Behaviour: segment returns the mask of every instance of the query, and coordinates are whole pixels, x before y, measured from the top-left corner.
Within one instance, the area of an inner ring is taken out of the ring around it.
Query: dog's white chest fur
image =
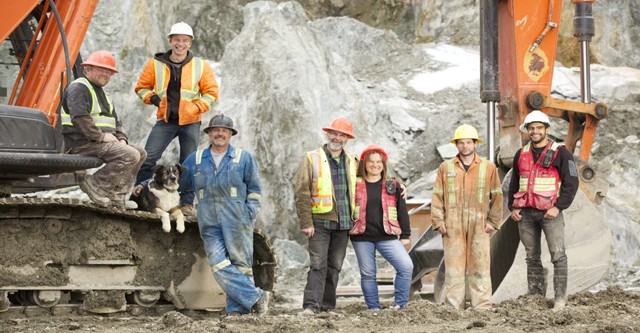
[[[170,192],[165,189],[156,189],[150,186],[149,190],[158,198],[158,207],[164,211],[168,211],[175,207],[179,207],[180,201],[179,193],[176,191]]]

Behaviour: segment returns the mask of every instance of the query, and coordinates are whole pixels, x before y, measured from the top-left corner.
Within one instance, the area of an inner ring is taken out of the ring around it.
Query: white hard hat
[[[175,24],[171,27],[170,33],[169,31],[168,37],[170,37],[173,35],[186,35],[192,37],[190,38],[194,38],[193,33],[193,31],[190,25],[184,22],[180,22]]]
[[[546,127],[550,127],[550,120],[548,116],[544,113],[538,110],[534,110],[525,117],[524,122],[520,125],[519,130],[524,133],[527,133],[527,126],[532,123],[537,122],[543,123],[544,124],[548,126]]]

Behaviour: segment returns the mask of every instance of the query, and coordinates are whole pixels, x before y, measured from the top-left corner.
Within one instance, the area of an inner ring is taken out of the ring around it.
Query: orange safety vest
[[[179,124],[184,125],[201,121],[202,114],[211,108],[217,99],[218,89],[217,83],[209,65],[202,59],[194,56],[190,61],[183,65],[181,69],[179,112]],[[156,116],[158,120],[168,121],[167,102],[165,97],[171,75],[168,65],[157,59],[152,59],[146,65],[136,85],[135,90],[137,94],[145,103],[150,104],[150,99],[154,94],[161,98],[161,103],[157,110]]]
[[[552,164],[556,158],[561,144],[548,140],[550,141],[540,155],[537,161],[533,161],[533,154],[530,141],[524,146],[519,157],[518,164],[518,168],[520,176],[519,181],[519,190],[514,195],[513,207],[518,208],[524,208],[529,207],[545,211],[553,207],[558,199],[561,183],[559,172]],[[549,149],[554,153],[548,167],[542,166],[542,160]]]
[[[382,184],[382,194],[381,198],[383,217],[383,227],[385,232],[390,235],[400,235],[402,231],[397,218],[397,203],[396,196],[387,193],[384,181]],[[366,229],[366,216],[367,196],[365,180],[359,177],[356,183],[356,196],[355,198],[356,206],[353,212],[354,227],[349,231],[349,235],[356,235],[363,234]],[[397,183],[393,185],[397,187]]]

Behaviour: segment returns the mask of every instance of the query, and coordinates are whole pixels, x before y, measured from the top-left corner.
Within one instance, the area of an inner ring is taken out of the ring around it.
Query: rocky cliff
[[[200,1],[102,0],[99,5],[84,46],[83,56],[96,49],[109,49],[116,54],[120,71],[109,87],[133,141],[142,145],[154,120],[154,110],[138,101],[132,90],[144,63],[156,52],[167,50],[166,33],[172,24],[180,20],[192,24],[195,30],[194,53],[210,60],[221,86],[220,100],[213,113],[222,112],[234,118],[240,133],[231,143],[254,152],[261,167],[266,202],[258,223],[275,239],[301,241],[292,200],[293,173],[304,151],[315,148],[325,141],[321,128],[336,116],[346,116],[354,122],[357,139],[346,147],[357,153],[370,143],[377,143],[388,149],[392,163],[392,172],[413,185],[416,195],[428,195],[429,175],[441,161],[435,148],[449,141],[453,129],[462,122],[474,124],[485,137],[485,108],[478,97],[477,1],[464,0],[408,1],[333,1],[311,0],[298,2]],[[610,103],[612,116],[601,123],[592,160],[611,187],[604,209],[612,219],[612,228],[618,239],[617,249],[622,266],[638,264],[638,172],[636,168],[639,124],[640,74],[637,69],[593,66],[593,98]],[[594,5],[598,35],[592,45],[592,54],[603,65],[640,67],[640,56],[633,52],[640,42],[636,21],[640,14],[637,2],[611,0]],[[579,79],[575,69],[557,66],[555,93],[566,98],[578,98]],[[168,161],[176,160],[175,144],[164,157]],[[570,23],[561,28],[563,37],[571,34]],[[565,0],[565,12],[571,10],[570,1]],[[613,17],[616,24],[608,24]]]

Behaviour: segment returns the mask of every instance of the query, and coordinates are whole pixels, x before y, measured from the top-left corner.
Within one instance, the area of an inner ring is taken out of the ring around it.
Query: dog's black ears
[[[179,163],[176,163],[175,166],[179,171],[180,175],[181,174],[187,171],[188,170]]]
[[[152,170],[153,170],[154,173],[158,171],[160,169],[164,167],[163,165],[155,165]]]

